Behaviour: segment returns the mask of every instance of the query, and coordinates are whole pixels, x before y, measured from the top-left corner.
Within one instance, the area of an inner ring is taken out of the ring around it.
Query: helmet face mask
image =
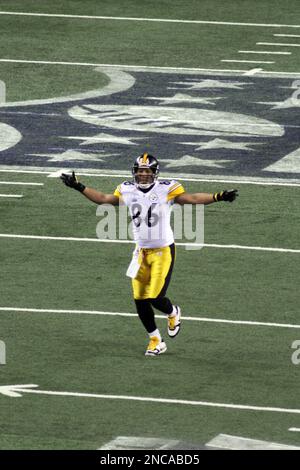
[[[147,189],[152,186],[158,177],[159,171],[159,164],[156,158],[151,155],[144,153],[136,159],[134,164],[132,168],[132,173],[134,178],[134,182],[137,187],[143,189]]]

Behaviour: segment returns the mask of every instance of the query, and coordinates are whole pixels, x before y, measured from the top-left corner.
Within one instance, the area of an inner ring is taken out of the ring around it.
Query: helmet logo
[[[148,165],[149,163],[148,155],[149,154],[145,153],[140,157],[140,159],[139,163],[142,165]]]

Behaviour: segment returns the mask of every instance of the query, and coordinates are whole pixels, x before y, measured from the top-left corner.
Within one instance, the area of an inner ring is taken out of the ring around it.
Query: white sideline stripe
[[[289,431],[296,432],[300,432],[300,428],[292,427],[288,429]]]
[[[105,311],[85,310],[52,309],[21,308],[15,307],[0,307],[0,311],[9,312],[36,313],[72,314],[93,315],[111,316],[132,317],[137,317],[137,314],[133,313],[121,312],[109,312]],[[293,329],[300,329],[300,324],[288,324],[282,323],[264,322],[236,320],[222,319],[213,318],[205,317],[182,316],[182,320],[187,321],[205,322],[212,323],[228,324],[239,325],[256,326],[273,327]],[[166,319],[166,315],[156,315],[156,318]]]
[[[1,184],[4,185],[20,185],[37,186],[41,186],[45,185],[42,183],[20,182],[12,182],[0,181],[0,186]]]
[[[276,43],[262,42],[258,42],[255,44],[260,45],[264,45],[277,46],[281,46],[296,47],[300,47],[300,44],[281,43]]]
[[[30,387],[38,387],[38,385],[32,384],[28,385],[16,385],[0,386],[0,393],[7,396],[15,396],[20,397],[20,393],[39,394],[43,395],[58,396],[83,397],[92,398],[107,399],[124,400],[145,402],[149,402],[171,404],[176,404],[222,408],[258,411],[300,414],[300,409],[289,408],[269,407],[246,405],[227,403],[220,403],[205,401],[196,401],[177,399],[134,396],[113,395],[88,393],[54,391],[34,389]]]
[[[36,170],[29,170],[21,169],[23,170],[5,169],[0,169],[0,172],[9,173],[16,173],[33,174],[40,174],[44,175],[49,172],[46,171]]]
[[[283,27],[292,28],[300,28],[300,25],[273,24],[259,23],[230,22],[211,21],[203,20],[190,20],[170,19],[154,18],[132,17],[124,17],[102,16],[81,15],[61,14],[49,14],[45,13],[25,12],[16,12],[0,11],[0,15],[25,16],[49,17],[62,18],[70,18],[99,20],[107,20],[130,21],[162,22],[173,23],[198,24],[230,25],[228,26],[242,26],[265,27],[274,27],[279,28]]]
[[[300,183],[295,182],[298,180],[289,179],[285,182],[281,182],[279,177],[275,179],[271,178],[263,178],[259,181],[240,176],[239,179],[233,180],[223,179],[223,176],[218,178],[218,175],[210,176],[204,178],[180,177],[182,176],[164,173],[166,178],[180,180],[180,181],[203,182],[209,182],[239,184],[259,185],[266,186],[277,186],[296,187],[300,187]],[[0,172],[11,173],[38,174],[49,177],[55,173],[59,176],[64,170],[63,168],[57,169],[58,168],[38,170],[3,169],[0,166]],[[123,178],[132,178],[132,175],[125,173],[127,172],[113,173],[109,172],[105,173],[91,172],[87,169],[82,169],[75,173],[81,176],[100,177]],[[70,172],[70,168],[64,171]]]
[[[148,397],[131,396],[113,395],[91,394],[86,393],[66,392],[41,391],[37,390],[29,390],[25,389],[23,390],[19,389],[18,391],[25,393],[29,393],[38,394],[62,396],[84,397],[108,399],[125,400],[134,401],[149,402],[171,404],[177,404],[197,406],[202,406],[222,408],[246,410],[256,411],[275,412],[283,413],[300,414],[300,409],[269,407],[247,405],[229,404],[212,402],[202,401],[195,401],[175,399],[168,399]]]
[[[226,62],[241,63],[248,63],[265,64],[273,64],[276,62],[272,61],[262,61],[242,60],[238,60],[224,59],[220,61],[222,62]]]
[[[32,235],[10,234],[0,234],[1,238],[31,239],[41,240],[60,241],[92,242],[105,243],[130,244],[135,244],[135,241],[131,240],[103,239],[94,238],[74,237],[64,237],[44,236]],[[254,246],[228,245],[214,244],[188,243],[176,242],[176,246],[206,247],[208,248],[231,249],[251,250],[258,251],[280,252],[287,253],[300,253],[300,249],[277,248],[275,247],[260,247]]]
[[[61,170],[55,171],[54,172],[47,175],[48,178],[56,178],[60,177],[62,173],[69,173],[70,171],[70,169],[64,169],[62,168]],[[75,173],[79,175],[79,173],[77,172]]]
[[[127,69],[133,69],[142,68],[147,70],[158,69],[164,70],[183,71],[201,71],[224,72],[235,72],[239,73],[241,72],[245,72],[245,70],[217,69],[196,68],[176,67],[170,67],[162,66],[164,67],[152,66],[140,66],[124,64],[111,64],[93,63],[77,62],[55,61],[35,60],[13,59],[0,59],[0,62],[15,63],[45,64],[46,65],[61,65],[80,66],[103,67]],[[286,73],[284,72],[277,72],[280,73]]]
[[[287,37],[300,38],[300,35],[286,34],[273,34],[273,36],[280,37]]]
[[[101,67],[116,68],[120,68],[123,70],[129,69],[138,70],[144,70],[175,71],[179,72],[181,71],[186,72],[193,71],[197,72],[222,73],[228,73],[232,74],[237,73],[243,73],[249,71],[244,69],[221,69],[217,68],[215,69],[183,67],[149,66],[142,66],[123,64],[107,64],[91,63],[75,62],[53,61],[30,60],[10,59],[0,59],[0,62],[9,63],[21,63],[40,64],[53,65],[82,66]],[[300,75],[300,72],[272,71],[263,71],[263,75],[274,75],[276,76],[281,75],[293,77],[296,77]]]
[[[22,195],[18,195],[4,194],[0,194],[0,197],[9,198],[21,198],[24,196]]]
[[[263,69],[261,68],[254,68],[250,70],[249,71],[244,73],[245,76],[253,76],[258,73],[263,71]]]
[[[255,54],[261,54],[278,55],[291,55],[291,52],[283,52],[265,51],[254,51],[241,50],[237,51],[240,53]]]
[[[253,250],[261,251],[280,252],[300,253],[300,249],[287,249],[283,248],[267,247],[244,246],[236,245],[230,245],[208,244],[194,244],[176,243],[177,245],[190,246],[194,245],[197,246],[201,246],[213,248],[221,248],[232,249]]]

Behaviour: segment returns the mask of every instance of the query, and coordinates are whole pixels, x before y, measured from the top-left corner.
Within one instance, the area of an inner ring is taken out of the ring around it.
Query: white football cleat
[[[174,338],[179,333],[181,326],[181,320],[180,322],[181,314],[181,310],[179,306],[175,306],[177,312],[175,316],[168,316],[168,335],[172,338]]]
[[[157,337],[155,336],[151,337],[150,336],[150,340],[149,344],[145,353],[146,356],[155,356],[159,355],[163,353],[167,350],[167,347],[165,343]]]

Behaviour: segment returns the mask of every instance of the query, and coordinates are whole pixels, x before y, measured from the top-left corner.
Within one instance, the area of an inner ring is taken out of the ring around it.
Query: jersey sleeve
[[[114,192],[114,196],[118,196],[116,197],[120,198],[122,197],[121,185],[118,185]]]
[[[176,181],[172,181],[170,189],[169,189],[167,197],[167,201],[171,201],[172,200],[177,196],[181,194],[185,193],[185,190],[181,183],[180,183]]]

